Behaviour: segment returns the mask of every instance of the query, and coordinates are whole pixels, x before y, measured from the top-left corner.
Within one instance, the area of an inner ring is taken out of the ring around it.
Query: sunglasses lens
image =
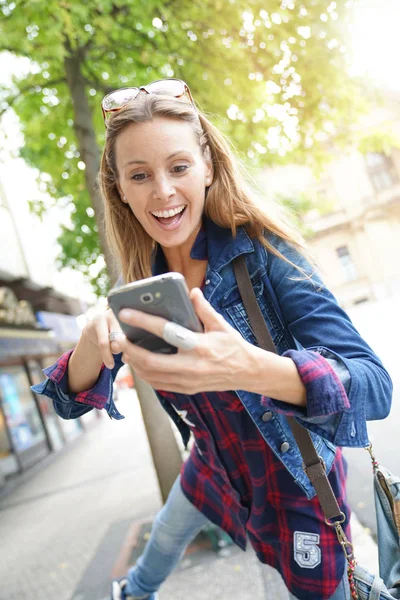
[[[139,88],[129,88],[125,89],[122,89],[112,92],[105,97],[102,103],[104,110],[108,111],[121,108],[126,105],[129,101],[133,99],[137,96],[139,92]]]
[[[145,87],[151,94],[167,95],[175,97],[181,97],[185,92],[185,88],[183,82],[179,80],[170,79],[153,82]]]
[[[112,113],[121,109],[138,96],[141,90],[150,94],[163,95],[171,96],[175,98],[180,98],[186,95],[190,101],[194,108],[196,108],[187,85],[182,80],[176,79],[164,79],[149,84],[140,88],[135,87],[131,88],[125,88],[113,91],[104,98],[102,102],[103,115],[106,123]]]

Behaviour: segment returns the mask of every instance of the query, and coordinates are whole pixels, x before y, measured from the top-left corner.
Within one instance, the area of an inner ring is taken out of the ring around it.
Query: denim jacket
[[[239,254],[244,254],[252,283],[259,303],[278,353],[294,360],[307,391],[307,406],[302,408],[242,390],[235,391],[266,441],[308,496],[314,496],[314,491],[302,467],[302,460],[287,420],[286,415],[295,416],[310,432],[318,453],[324,461],[329,472],[334,459],[336,446],[362,447],[368,444],[366,421],[386,418],[390,410],[392,390],[391,380],[379,359],[359,334],[346,314],[309,264],[293,247],[275,235],[266,234],[269,241],[280,253],[311,276],[306,278],[291,264],[270,252],[256,239],[252,239],[241,226],[234,237],[229,229],[222,228],[205,218],[203,231],[194,244],[191,255],[194,259],[208,258],[208,262],[203,293],[212,306],[250,343],[257,344],[240,296],[233,268],[233,261]],[[49,379],[33,389],[38,393],[43,393],[53,398],[56,412],[64,418],[76,418],[94,406],[106,408],[112,417],[121,419],[112,399],[112,383],[121,365],[120,355],[116,357],[114,370],[104,369],[93,391],[93,396],[77,398],[75,394],[68,394],[66,376],[53,377],[54,366],[44,371]],[[167,400],[159,395],[160,402],[176,424],[186,445],[190,435],[190,429]],[[158,251],[154,260],[153,273],[158,274],[168,270],[163,253]],[[330,377],[312,377],[312,370],[320,369],[320,365],[307,359],[318,356],[330,373]],[[103,406],[97,405],[101,383],[107,390]]]

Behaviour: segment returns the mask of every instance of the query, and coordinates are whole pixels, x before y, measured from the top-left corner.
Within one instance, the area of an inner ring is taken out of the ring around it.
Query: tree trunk
[[[74,114],[74,127],[78,141],[80,156],[85,165],[85,177],[86,185],[95,214],[96,225],[98,229],[101,251],[104,257],[112,285],[116,283],[119,273],[117,261],[108,246],[105,235],[103,202],[97,184],[97,177],[100,165],[100,157],[93,122],[91,109],[89,105],[86,93],[86,85],[80,70],[80,57],[69,53],[65,59],[65,66],[66,76],[72,99]]]
[[[167,498],[170,490],[180,470],[182,459],[167,413],[161,407],[157,398],[152,389],[148,384],[141,380],[134,373],[135,388],[140,399],[140,404],[145,427],[160,488],[161,496],[164,503]]]
[[[101,248],[112,284],[118,279],[119,269],[116,261],[108,246],[105,235],[102,201],[97,184],[97,176],[100,166],[99,151],[94,130],[91,109],[87,99],[85,82],[80,70],[80,57],[69,52],[65,60],[65,66],[66,76],[73,103],[75,129],[78,141],[80,156],[86,166],[85,173],[86,185],[95,214]],[[162,498],[166,500],[170,489],[178,474],[182,460],[177,443],[167,416],[150,386],[135,377],[135,384],[159,484]]]

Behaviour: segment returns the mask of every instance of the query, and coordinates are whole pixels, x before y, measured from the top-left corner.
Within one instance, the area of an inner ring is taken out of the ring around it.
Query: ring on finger
[[[109,340],[110,342],[117,341],[123,334],[120,332],[116,331],[113,331],[109,332]]]
[[[198,334],[173,322],[167,322],[164,327],[162,336],[165,341],[170,344],[180,349],[185,350],[191,350],[195,348],[198,344]]]

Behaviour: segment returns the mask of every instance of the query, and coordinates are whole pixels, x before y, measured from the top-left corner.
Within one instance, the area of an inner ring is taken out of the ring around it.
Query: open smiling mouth
[[[186,210],[186,205],[182,205],[173,209],[167,210],[153,211],[151,212],[152,216],[156,219],[158,223],[164,226],[169,226],[178,224]]]

